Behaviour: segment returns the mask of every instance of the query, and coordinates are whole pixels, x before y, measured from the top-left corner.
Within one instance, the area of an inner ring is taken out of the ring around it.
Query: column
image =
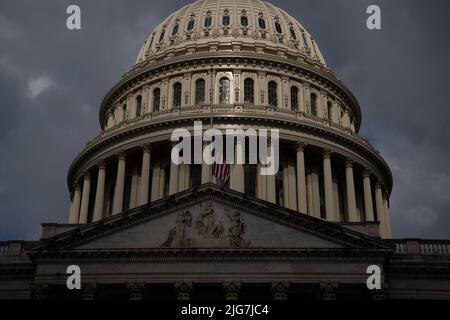
[[[81,202],[81,188],[79,184],[76,184],[74,188],[75,188],[73,203],[72,210],[69,219],[69,223],[72,224],[78,224],[79,222],[79,217]]]
[[[282,178],[283,190],[283,205],[285,208],[289,208],[289,182],[288,167],[286,163],[283,167],[282,171],[282,175],[283,179]]]
[[[80,212],[80,216],[79,223],[82,224],[86,224],[87,222],[88,217],[89,201],[90,194],[91,178],[89,172],[85,172],[84,177],[83,188],[81,205]]]
[[[333,186],[332,178],[331,157],[331,151],[325,150],[323,153],[323,162],[324,182],[325,204],[326,220],[331,221],[336,221],[336,218],[334,212]]]
[[[370,173],[371,172],[366,169],[363,173],[363,179],[364,197],[365,211],[366,217],[366,221],[371,222],[369,221],[374,221],[373,202],[372,197],[371,184],[370,177]]]
[[[275,175],[267,175],[266,178],[267,189],[266,194],[266,199],[267,201],[275,204],[276,202],[276,190]],[[269,139],[268,142],[268,151],[272,152],[271,139]]]
[[[389,205],[388,197],[385,193],[385,195],[383,198],[384,209],[385,217],[385,222],[386,238],[391,239],[392,239],[392,234],[390,222]]]
[[[138,169],[135,167],[131,169],[131,182],[130,199],[130,203],[129,208],[131,209],[136,208],[138,199],[138,190],[139,176]]]
[[[180,192],[185,190],[185,177],[186,175],[185,170],[187,165],[183,163],[178,166],[179,167],[178,174],[178,187],[177,191]]]
[[[295,167],[293,163],[289,163],[288,165],[289,187],[289,208],[295,211],[297,211],[297,201],[296,180],[296,171]]]
[[[170,172],[169,191],[169,195],[172,195],[177,193],[178,192],[179,174],[179,165],[176,165],[170,158]],[[178,144],[176,143],[172,143],[172,148],[176,146]]]
[[[312,174],[313,173],[309,172],[306,178],[307,186],[307,199],[308,215],[313,216],[314,216],[314,203],[313,199],[314,199],[313,195],[313,191]]]
[[[298,143],[297,146],[297,191],[298,207],[298,211],[305,214],[307,213],[307,202],[306,181],[305,163],[304,156],[304,150],[306,145],[303,143]]]
[[[101,161],[98,165],[98,174],[97,185],[95,201],[94,211],[93,222],[100,221],[103,217],[104,201],[105,189],[106,167],[105,162]]]
[[[151,149],[150,145],[144,145],[143,148],[142,164],[141,173],[140,190],[139,201],[138,205],[141,206],[147,204],[149,199],[149,187],[150,177],[151,153]]]
[[[118,156],[118,160],[117,173],[115,189],[112,214],[115,215],[121,213],[123,210],[123,202],[124,196],[125,180],[126,158],[125,152],[121,152]]]
[[[157,200],[159,199],[159,195],[160,177],[160,172],[161,170],[159,165],[153,168],[152,182],[151,193],[151,200],[152,202]]]
[[[353,161],[348,159],[345,163],[346,169],[346,180],[347,194],[348,208],[348,212],[349,222],[358,222],[358,218],[357,214],[356,205],[355,188],[354,186],[353,167]]]
[[[381,238],[385,238],[387,237],[385,227],[385,213],[383,201],[382,190],[382,186],[381,182],[378,181],[375,185],[375,196],[376,210],[377,216],[379,223],[379,233]]]

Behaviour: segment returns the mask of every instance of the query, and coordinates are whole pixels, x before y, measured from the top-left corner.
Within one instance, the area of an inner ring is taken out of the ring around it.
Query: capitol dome
[[[361,123],[361,112],[357,99],[328,67],[314,39],[297,20],[278,7],[260,0],[200,0],[186,6],[170,15],[151,33],[139,53],[136,63],[107,93],[100,107],[99,116],[101,131],[73,161],[68,174],[68,183],[71,196],[70,223],[85,224],[103,220],[158,201],[196,190],[201,186],[218,182],[210,179],[209,165],[184,164],[176,165],[170,161],[172,143],[170,139],[172,131],[182,127],[192,132],[195,120],[208,124],[212,113],[215,129],[277,129],[280,133],[280,172],[274,176],[260,175],[261,165],[231,165],[231,178],[223,187],[239,194],[246,199],[255,199],[319,219],[349,227],[371,235],[390,238],[389,198],[392,188],[392,177],[389,167],[375,148],[358,134]]]
[[[325,67],[325,61],[314,39],[299,22],[283,10],[267,2],[258,0],[200,0],[186,6],[170,15],[153,31],[146,41],[139,54],[136,63],[142,63],[167,57],[188,54],[196,52],[210,51],[210,42],[214,45],[216,51],[253,51],[257,48],[261,52],[285,56],[289,58],[307,61],[312,64],[319,64]]]

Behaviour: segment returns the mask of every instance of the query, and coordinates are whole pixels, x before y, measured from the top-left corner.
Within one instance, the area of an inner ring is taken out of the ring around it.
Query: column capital
[[[303,152],[307,146],[307,144],[303,142],[297,142],[296,145],[296,151],[301,151]]]
[[[190,282],[178,282],[174,284],[176,293],[177,293],[177,300],[182,300],[187,301],[185,300],[190,300],[191,298],[193,286],[194,285]]]
[[[383,183],[381,182],[382,181],[377,179],[376,183],[375,184],[375,188],[378,189],[382,189],[383,187]]]
[[[241,289],[241,283],[239,282],[224,282],[223,285],[225,300],[239,300]]]
[[[143,300],[144,293],[145,287],[145,283],[126,283],[126,287],[129,293],[129,300]]]
[[[283,300],[287,300],[288,298],[288,293],[290,285],[290,283],[288,282],[272,282],[271,285],[271,290],[273,298],[273,299],[278,301]]]
[[[141,145],[141,146],[143,153],[150,153],[152,148],[151,149],[151,144],[149,143],[147,144]]]
[[[330,159],[333,153],[332,151],[328,149],[324,149],[322,152],[323,158],[326,159]]]
[[[320,289],[323,301],[324,300],[336,300],[337,297],[336,292],[338,288],[339,284],[337,283],[320,283]]]
[[[104,160],[100,160],[97,164],[98,169],[106,169],[106,162]]]
[[[81,299],[84,300],[93,300],[96,298],[97,292],[97,284],[93,283],[89,284],[86,284],[82,286],[82,290]]]
[[[119,160],[126,160],[126,158],[127,156],[125,151],[121,151],[117,153],[116,156],[117,156]]]
[[[83,170],[83,176],[85,180],[89,180],[91,179],[91,175],[89,170],[85,170],[84,172]]]
[[[363,171],[363,178],[370,178],[371,174],[371,171],[367,168],[366,167]]]
[[[353,168],[354,164],[354,161],[351,159],[347,159],[345,162],[345,167],[348,168]]]

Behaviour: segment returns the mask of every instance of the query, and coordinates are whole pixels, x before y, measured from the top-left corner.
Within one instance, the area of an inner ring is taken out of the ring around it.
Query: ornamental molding
[[[283,70],[297,77],[302,76],[307,78],[315,85],[323,87],[333,91],[335,95],[342,99],[345,103],[351,107],[356,120],[356,130],[359,130],[361,119],[361,113],[359,105],[356,99],[347,87],[339,80],[334,75],[330,70],[323,71],[303,62],[271,55],[267,54],[257,54],[246,52],[215,52],[214,57],[209,53],[199,53],[192,56],[186,56],[176,57],[166,61],[160,61],[125,75],[107,94],[102,103],[100,111],[100,122],[102,127],[106,120],[104,116],[115,100],[119,99],[126,92],[134,90],[138,87],[142,86],[154,75],[161,76],[173,70],[177,70],[182,62],[184,68],[205,64],[214,65],[215,69],[226,68],[233,68],[232,63],[233,60],[235,65],[245,64],[254,65],[248,63],[248,59],[254,60],[259,63],[259,67],[272,69],[272,72],[279,72]],[[223,58],[229,59],[229,64],[224,63]],[[278,70],[274,69],[274,64],[276,64]]]

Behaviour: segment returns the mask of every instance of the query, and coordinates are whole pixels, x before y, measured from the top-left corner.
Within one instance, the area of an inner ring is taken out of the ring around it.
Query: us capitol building
[[[290,299],[450,299],[450,241],[410,239],[392,240],[389,201],[393,183],[390,169],[377,150],[358,134],[362,117],[358,100],[328,67],[315,39],[297,20],[278,7],[260,0],[199,0],[169,15],[149,36],[139,53],[135,64],[107,94],[100,107],[99,116],[101,131],[74,160],[68,172],[70,203],[69,224],[43,224],[42,238],[37,241],[10,241],[0,243],[0,299],[193,299]],[[280,170],[275,176],[260,175],[261,165],[232,165],[230,179],[223,185],[210,176],[210,166],[203,164],[174,164],[171,159],[173,129],[184,128],[193,131],[194,121],[202,121],[204,130],[208,127],[211,113],[215,129],[278,129],[280,136]],[[66,268],[76,264],[81,268],[82,290],[68,290]],[[371,264],[381,267],[381,290],[371,290],[366,287],[367,269]]]

